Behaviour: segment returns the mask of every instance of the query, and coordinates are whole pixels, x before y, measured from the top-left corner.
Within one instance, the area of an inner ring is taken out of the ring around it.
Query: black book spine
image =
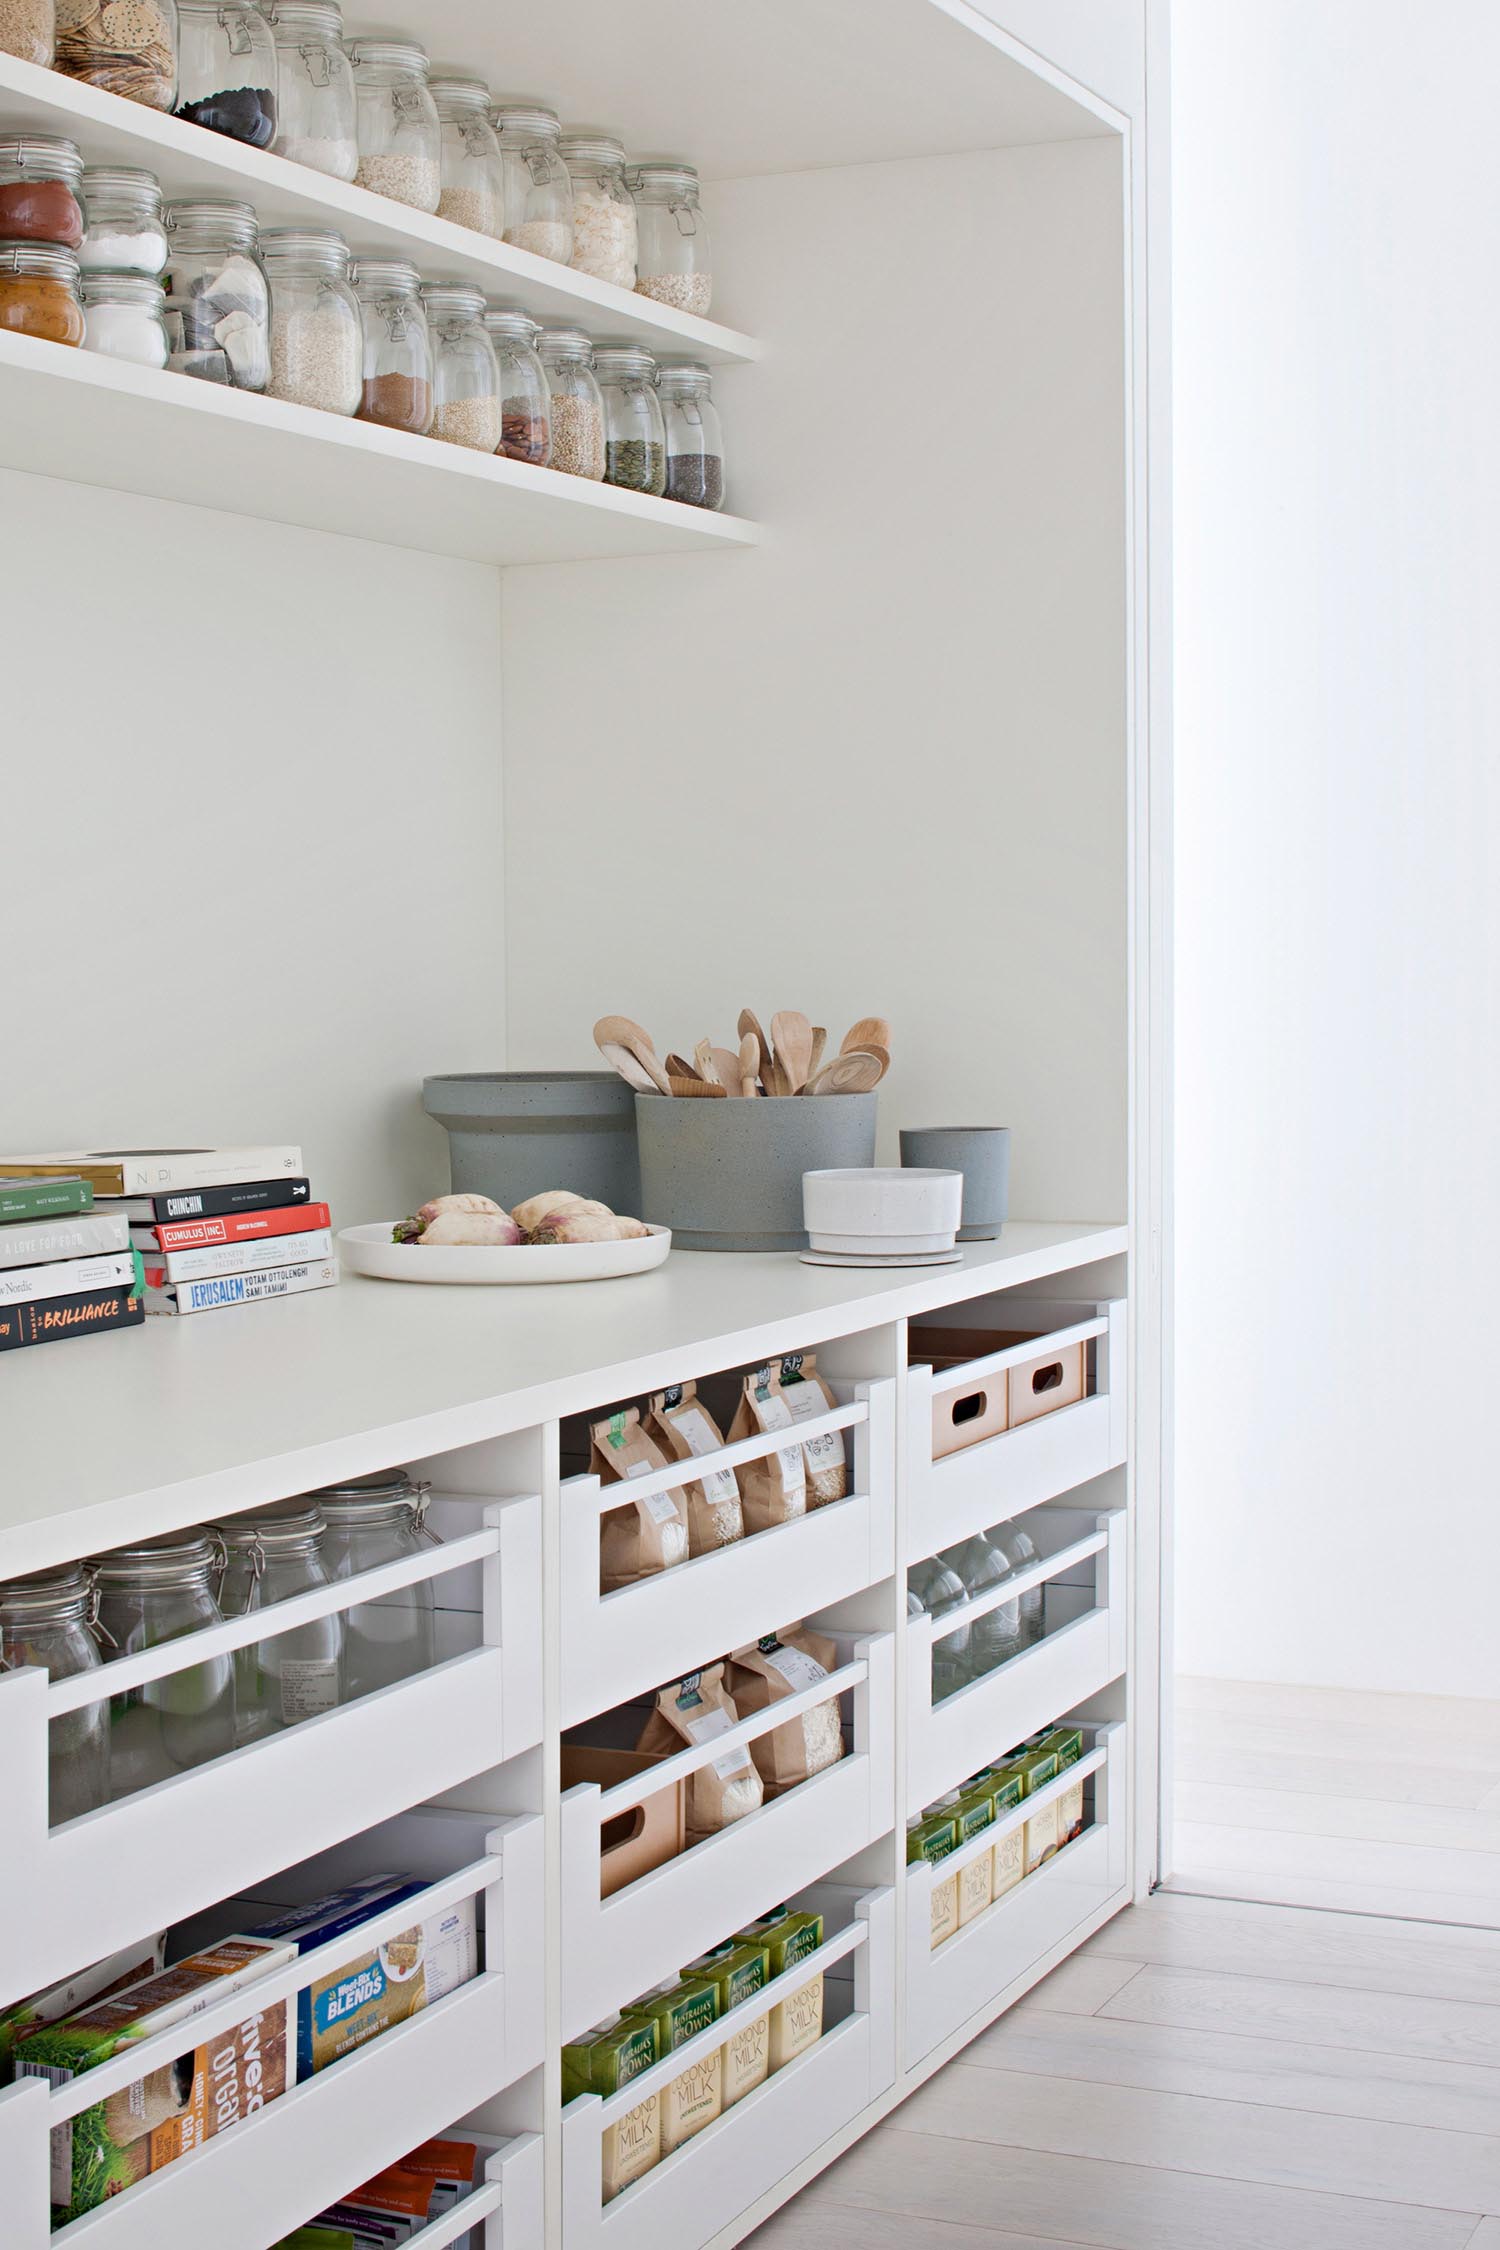
[[[126,1287],[82,1292],[52,1299],[30,1299],[0,1306],[0,1351],[81,1335],[141,1324],[145,1319],[144,1302]]]
[[[310,1180],[306,1177],[228,1184],[220,1187],[160,1194],[152,1199],[154,1218],[160,1224],[183,1219],[226,1216],[253,1209],[281,1208],[310,1201]]]

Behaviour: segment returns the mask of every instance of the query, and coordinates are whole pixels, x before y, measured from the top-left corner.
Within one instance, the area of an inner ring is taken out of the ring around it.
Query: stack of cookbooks
[[[71,1175],[91,1189],[93,1213],[108,1214],[121,1230],[124,1247],[143,1261],[144,1311],[180,1315],[329,1287],[339,1280],[327,1203],[313,1202],[300,1147],[266,1146],[216,1149],[77,1152],[0,1160],[0,1177],[11,1173],[38,1182]]]
[[[142,1261],[132,1248],[127,1218],[95,1203],[93,1186],[81,1177],[12,1178],[0,1159],[0,1350],[141,1324],[144,1317]]]

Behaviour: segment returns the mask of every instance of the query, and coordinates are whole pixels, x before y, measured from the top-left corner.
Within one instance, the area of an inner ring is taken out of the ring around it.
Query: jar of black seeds
[[[666,458],[665,497],[691,505],[717,510],[722,507],[724,495],[723,441],[719,415],[712,398],[710,370],[700,362],[665,362],[657,369],[656,386],[665,425]]]

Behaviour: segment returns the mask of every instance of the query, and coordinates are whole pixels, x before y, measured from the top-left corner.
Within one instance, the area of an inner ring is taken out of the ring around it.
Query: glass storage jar
[[[695,361],[660,364],[656,380],[666,431],[666,466],[665,497],[714,510],[722,508],[724,493],[722,426],[712,398],[709,368]]]
[[[235,1746],[235,1672],[232,1656],[223,1654],[110,1698],[110,1786],[117,1799],[233,1750]],[[219,1543],[202,1532],[190,1530],[102,1555],[93,1562],[98,1631],[109,1657],[132,1655],[223,1622],[215,1590],[225,1560]]]
[[[431,337],[433,368],[433,413],[431,435],[486,453],[496,452],[501,436],[499,373],[495,351],[484,322],[484,300],[481,290],[464,284],[424,284],[422,292]]]
[[[165,368],[170,355],[164,311],[165,296],[160,282],[153,277],[127,273],[100,273],[83,277],[80,292],[85,315],[84,349],[142,366]]]
[[[75,254],[59,245],[21,242],[0,244],[0,329],[26,334],[74,347],[83,344],[84,316],[78,299],[79,269]]]
[[[441,197],[441,126],[428,83],[428,56],[421,44],[402,38],[385,39],[359,38],[345,42],[354,68],[359,158],[356,177],[359,184],[416,209],[435,214]]]
[[[0,1669],[34,1666],[44,1670],[52,1682],[101,1669],[102,1657],[89,1623],[94,1597],[85,1571],[74,1568],[0,1585]],[[99,1807],[109,1800],[109,1711],[107,1697],[50,1720],[48,1732],[48,1821],[54,1825]]]
[[[498,451],[508,458],[545,466],[551,459],[548,379],[535,347],[541,326],[521,310],[507,306],[491,306],[485,313],[485,325],[495,350],[498,365],[501,406],[501,437]]]
[[[628,345],[595,345],[594,367],[603,402],[605,441],[605,481],[615,486],[659,496],[664,492],[666,473],[666,438],[661,403],[652,382],[656,361],[644,348]]]
[[[559,149],[560,126],[555,111],[530,104],[502,104],[494,113],[503,163],[504,240],[557,263],[568,264],[573,251],[573,204],[571,179]]]
[[[343,1580],[442,1543],[425,1526],[427,1487],[396,1473],[323,1489],[307,1497],[325,1516],[324,1563],[333,1580]],[[345,1693],[350,1700],[431,1667],[435,1653],[433,1582],[427,1580],[360,1603],[345,1613]]]
[[[272,28],[256,6],[228,0],[179,0],[177,115],[206,129],[259,148],[269,148],[277,130],[277,56]]]
[[[103,6],[103,0],[58,0],[55,66],[60,72],[160,111],[171,111],[175,103],[179,27],[175,0],[130,0],[128,5]]]
[[[270,376],[269,291],[258,253],[256,218],[250,203],[230,200],[171,202],[163,213],[169,260],[165,278],[171,368],[185,374],[259,392],[265,391]]]
[[[427,434],[433,415],[432,357],[428,326],[416,267],[400,259],[359,259],[351,271],[351,279],[360,308],[363,334],[363,365],[359,418],[413,434]]]
[[[362,400],[363,336],[360,308],[348,278],[351,257],[343,237],[334,231],[314,228],[270,229],[261,236],[260,246],[270,290],[271,373],[268,389],[271,396],[338,415],[354,416]]]
[[[603,480],[605,461],[603,401],[592,367],[592,346],[585,332],[573,327],[542,329],[536,346],[548,379],[551,467],[595,481]]]
[[[574,240],[570,262],[572,269],[628,290],[634,289],[637,271],[637,223],[635,203],[625,181],[625,150],[622,142],[607,134],[576,131],[563,134],[559,148],[572,180]]]
[[[167,242],[162,219],[162,194],[154,173],[132,167],[85,167],[81,177],[81,196],[84,213],[84,232],[78,258],[84,274],[100,271],[129,272],[159,278],[167,263]]]
[[[497,240],[503,235],[503,166],[498,138],[490,121],[490,91],[481,79],[448,75],[431,81],[431,92],[440,122],[441,191],[437,214]]]
[[[683,312],[706,317],[712,300],[712,270],[709,237],[700,206],[698,174],[690,164],[651,160],[631,167],[625,177],[636,202],[638,235],[637,292]]]
[[[54,0],[5,0],[0,9],[0,51],[31,63],[40,68],[51,68],[54,58],[56,29]]]
[[[336,1707],[342,1699],[343,1616],[336,1612],[275,1634],[236,1653],[236,1739],[241,1743],[255,1740]],[[334,1582],[320,1554],[325,1520],[316,1505],[297,1499],[238,1516],[213,1526],[227,1557],[218,1601],[226,1618],[240,1617]]]
[[[262,10],[272,28],[277,64],[277,125],[274,152],[337,179],[354,180],[358,164],[354,71],[342,42],[341,12],[336,0],[262,0]]]
[[[0,137],[0,240],[50,242],[77,252],[83,241],[84,217],[79,195],[83,169],[82,153],[73,141],[54,135],[11,134]]]

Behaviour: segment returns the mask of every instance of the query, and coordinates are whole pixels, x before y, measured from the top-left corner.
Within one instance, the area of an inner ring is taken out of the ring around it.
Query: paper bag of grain
[[[608,1593],[689,1559],[687,1504],[681,1490],[654,1494],[606,1513],[601,1517],[601,1590]],[[671,1464],[642,1426],[638,1408],[630,1408],[591,1424],[590,1470],[604,1482],[644,1477]]]
[[[754,1534],[806,1514],[806,1480],[803,1447],[795,1444],[772,1455],[743,1464],[738,1472],[746,1533]],[[778,1373],[767,1364],[746,1374],[729,1435],[731,1442],[795,1427],[795,1416],[781,1389]]]
[[[669,1460],[683,1461],[718,1451],[726,1443],[712,1417],[697,1396],[696,1385],[690,1381],[652,1395],[646,1428],[649,1436],[663,1448]],[[745,1530],[738,1482],[733,1468],[719,1467],[686,1488],[690,1556],[696,1558],[742,1539]]]
[[[686,1743],[696,1746],[730,1730],[740,1716],[723,1683],[724,1665],[718,1663],[658,1691],[656,1706],[641,1735],[637,1749],[657,1758],[676,1753]],[[686,1827],[689,1846],[759,1809],[764,1800],[763,1782],[747,1748],[739,1745],[689,1776]]]
[[[833,1430],[803,1442],[808,1509],[816,1509],[844,1498],[848,1488],[843,1432]],[[779,1388],[795,1422],[805,1422],[835,1410],[837,1402],[825,1381],[817,1373],[815,1353],[811,1351],[784,1355],[779,1362]]]
[[[817,1684],[838,1667],[836,1644],[798,1623],[733,1653],[726,1672],[726,1684],[740,1717],[746,1718]],[[838,1761],[845,1754],[837,1695],[753,1740],[750,1748],[769,1797],[775,1797]]]

